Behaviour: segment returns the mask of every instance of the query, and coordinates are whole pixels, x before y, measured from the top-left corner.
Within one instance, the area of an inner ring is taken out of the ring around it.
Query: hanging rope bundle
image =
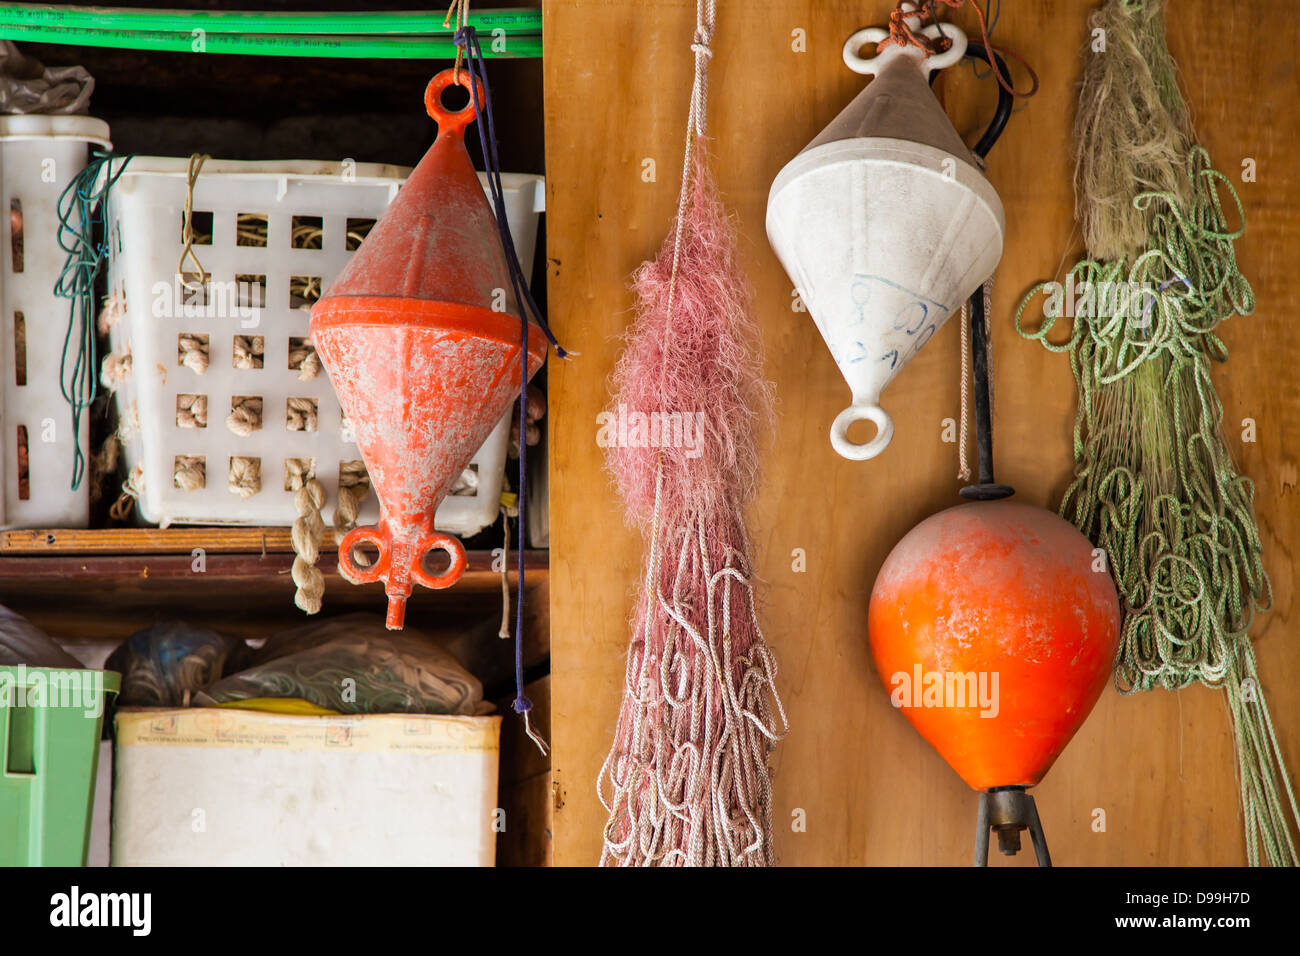
[[[325,588],[323,573],[316,567],[320,544],[326,532],[321,512],[326,497],[323,485],[317,480],[311,459],[285,459],[287,489],[295,492],[294,503],[298,516],[292,525],[291,538],[295,554],[291,574],[296,587],[295,604],[307,614],[316,614],[321,610]]]
[[[176,272],[185,287],[193,291],[201,291],[208,281],[209,275],[202,265],[193,247],[200,239],[193,227],[193,194],[201,170],[209,155],[194,153],[189,158],[187,169],[187,188],[183,216],[182,240],[183,244],[178,260]],[[190,260],[197,272],[193,273],[186,273],[186,258]]]
[[[1163,0],[1109,0],[1090,18],[1090,28],[1105,30],[1107,52],[1093,55],[1085,71],[1076,123],[1076,208],[1091,256],[1072,267],[1067,285],[1083,295],[1068,341],[1058,345],[1047,339],[1061,311],[1052,306],[1038,331],[1026,332],[1020,319],[1031,298],[1046,289],[1063,308],[1059,288],[1045,283],[1032,290],[1017,313],[1017,327],[1049,349],[1068,352],[1080,395],[1075,425],[1075,476],[1060,509],[1105,552],[1126,608],[1115,681],[1124,694],[1159,688],[1177,690],[1196,682],[1225,690],[1233,725],[1249,864],[1294,865],[1298,855],[1289,829],[1300,813],[1259,680],[1249,632],[1255,613],[1269,609],[1272,597],[1253,506],[1253,483],[1238,472],[1222,434],[1223,408],[1210,378],[1210,361],[1226,361],[1228,351],[1214,330],[1222,320],[1254,311],[1254,292],[1237,268],[1233,243],[1244,231],[1244,212],[1229,180],[1211,166],[1207,151],[1197,146],[1164,37]],[[1236,230],[1227,222],[1220,196],[1231,197]]]
[[[79,440],[81,419],[97,395],[97,372],[94,285],[108,254],[108,244],[104,234],[104,206],[111,189],[126,167],[129,157],[119,157],[96,150],[87,164],[69,183],[59,197],[57,205],[59,247],[67,256],[53,291],[55,295],[70,300],[67,325],[60,369],[60,390],[71,409],[71,427],[74,438],[71,489],[80,487],[86,469],[86,457]],[[113,160],[121,160],[115,169]]]
[[[712,0],[700,0],[694,44],[695,69],[678,212],[672,233],[655,260],[644,263],[634,277],[639,310],[613,379],[615,406],[660,422],[680,422],[682,436],[694,428],[694,440],[672,441],[669,426],[657,440],[611,448],[609,463],[629,516],[642,529],[646,546],[643,588],[633,618],[622,706],[612,747],[601,771],[599,794],[609,813],[601,862],[605,865],[771,865],[774,861],[768,755],[787,730],[785,713],[775,689],[775,665],[756,616],[750,543],[743,517],[743,503],[753,499],[758,481],[757,427],[771,417],[770,386],[761,379],[758,327],[749,313],[750,292],[738,264],[735,234],[709,172],[704,148],[707,73],[715,18]]]

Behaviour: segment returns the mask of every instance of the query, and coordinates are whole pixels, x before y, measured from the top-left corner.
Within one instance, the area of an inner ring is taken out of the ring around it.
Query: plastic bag
[[[12,41],[0,40],[0,114],[83,114],[88,111],[90,97],[94,88],[94,80],[82,66],[55,67],[47,68],[39,61],[20,52]]]
[[[42,667],[66,669],[82,669],[83,665],[41,630],[20,615],[0,604],[0,666],[25,665],[29,667]]]
[[[493,705],[482,700],[482,684],[448,652],[435,645],[430,637],[413,631],[388,632],[381,617],[360,613],[311,623],[271,637],[263,647],[252,653],[248,668],[209,687],[196,703],[224,702],[254,698],[298,698],[341,713],[405,713],[479,715],[491,711]]]
[[[192,627],[182,621],[170,621],[134,633],[111,654],[105,666],[122,674],[122,684],[117,703],[123,706],[189,706],[196,694],[221,677],[232,657],[238,659],[245,645],[234,639],[225,637],[212,630]]]

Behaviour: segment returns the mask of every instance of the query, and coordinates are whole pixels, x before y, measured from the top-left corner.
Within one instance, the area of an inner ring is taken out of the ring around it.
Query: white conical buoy
[[[928,73],[959,61],[968,44],[963,32],[945,23],[941,35],[952,41],[947,51],[927,58],[919,47],[892,45],[868,59],[856,52],[866,43],[877,43],[889,34],[876,27],[856,32],[844,46],[844,60],[854,71],[877,76],[860,95],[777,175],[770,192],[766,217],[769,240],[827,344],[852,393],[852,403],[831,424],[831,444],[843,457],[860,460],[877,456],[893,437],[893,421],[879,404],[880,392],[994,270],[1002,252],[1004,220],[1001,202],[927,85]],[[866,418],[878,428],[872,439],[859,445],[847,437],[849,425]],[[941,34],[933,24],[923,32],[933,38]]]

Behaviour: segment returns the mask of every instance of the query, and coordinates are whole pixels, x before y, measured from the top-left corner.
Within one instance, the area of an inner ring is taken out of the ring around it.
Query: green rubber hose
[[[357,36],[393,34],[406,37],[426,35],[452,36],[454,26],[443,26],[443,14],[433,11],[313,12],[195,11],[168,9],[131,9],[20,3],[0,6],[0,26],[15,26],[148,31],[188,33],[197,28],[211,33],[252,34],[340,35]],[[542,33],[541,11],[536,9],[473,10],[467,21],[485,36],[500,28],[512,35]]]
[[[0,24],[0,38],[73,45],[193,53],[377,59],[455,59],[456,48],[450,36],[381,36],[203,33],[58,27],[35,25]],[[509,35],[502,38],[504,42],[484,49],[484,56],[499,58],[541,58],[542,40],[540,35]]]

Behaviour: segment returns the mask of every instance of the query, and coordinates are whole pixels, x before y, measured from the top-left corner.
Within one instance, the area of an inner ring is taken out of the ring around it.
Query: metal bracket
[[[980,793],[979,800],[974,866],[983,867],[988,865],[989,834],[991,829],[997,833],[999,849],[1002,855],[1015,856],[1021,849],[1021,830],[1029,831],[1038,866],[1051,867],[1052,863],[1034,799],[1023,786],[996,787]]]

